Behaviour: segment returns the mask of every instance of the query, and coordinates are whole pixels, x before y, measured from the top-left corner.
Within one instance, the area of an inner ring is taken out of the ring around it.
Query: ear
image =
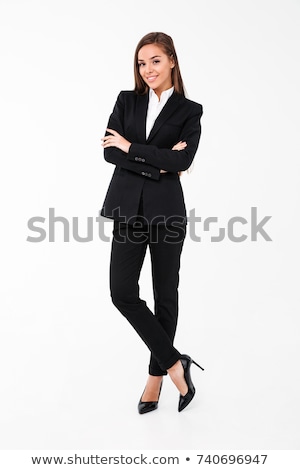
[[[171,68],[174,68],[175,66],[175,62],[173,56],[173,55],[172,53],[170,57],[169,57],[171,65]]]

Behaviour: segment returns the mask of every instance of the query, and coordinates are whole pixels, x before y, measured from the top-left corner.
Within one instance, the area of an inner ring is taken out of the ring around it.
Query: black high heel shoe
[[[178,408],[179,413],[180,412],[185,408],[186,408],[191,401],[194,397],[196,390],[192,382],[190,372],[190,368],[192,363],[193,363],[198,366],[198,367],[204,371],[204,369],[192,359],[191,358],[190,356],[186,355],[181,355],[180,360],[182,364],[184,371],[184,377],[188,387],[188,392],[183,397],[180,393]]]
[[[143,402],[141,397],[139,402],[138,405],[138,410],[139,414],[143,414],[156,410],[158,407],[158,402],[159,400],[162,387],[163,379],[161,382],[158,398],[158,400],[156,401]]]

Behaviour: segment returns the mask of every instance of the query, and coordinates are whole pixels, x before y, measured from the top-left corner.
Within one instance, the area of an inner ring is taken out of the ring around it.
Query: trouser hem
[[[149,375],[156,376],[168,375],[167,374],[167,372],[166,371],[158,370],[154,370],[149,367]]]
[[[173,353],[169,360],[162,364],[161,362],[160,366],[162,367],[162,370],[168,371],[166,370],[170,368],[180,359],[181,355],[177,350],[174,351],[177,351]]]

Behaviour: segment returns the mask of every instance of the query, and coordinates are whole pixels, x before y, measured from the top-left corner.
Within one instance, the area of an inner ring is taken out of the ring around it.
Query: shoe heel
[[[193,398],[195,394],[196,390],[192,381],[190,372],[191,364],[193,363],[202,370],[205,370],[189,356],[184,354],[185,355],[181,355],[181,360],[184,371],[184,378],[188,387],[188,392],[183,396],[180,394],[178,406],[178,411],[180,412],[184,409],[186,408]]]
[[[193,360],[191,361],[202,370],[204,371],[204,367],[203,369],[198,363]]]

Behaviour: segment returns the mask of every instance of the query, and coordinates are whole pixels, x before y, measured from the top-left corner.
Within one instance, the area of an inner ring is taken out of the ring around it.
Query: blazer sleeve
[[[200,119],[203,113],[202,105],[193,102],[193,108],[186,120],[183,126],[180,136],[179,141],[186,141],[187,147],[183,150],[173,150],[165,148],[159,148],[154,145],[141,144],[137,143],[132,143],[129,150],[128,159],[138,162],[142,157],[144,163],[151,165],[156,168],[165,170],[169,172],[176,172],[183,171],[189,168],[197,151],[201,133],[201,128]],[[137,158],[138,155],[141,158]]]
[[[104,149],[104,157],[107,162],[114,164],[125,169],[139,174],[144,177],[158,180],[160,177],[160,169],[155,167],[148,163],[144,163],[135,161],[128,158],[128,154],[119,149],[115,147],[109,147]],[[123,136],[124,136],[123,116],[124,116],[124,106],[122,100],[122,92],[120,92],[115,105],[112,113],[110,116],[107,127],[113,129]],[[107,131],[105,135],[110,135]]]

